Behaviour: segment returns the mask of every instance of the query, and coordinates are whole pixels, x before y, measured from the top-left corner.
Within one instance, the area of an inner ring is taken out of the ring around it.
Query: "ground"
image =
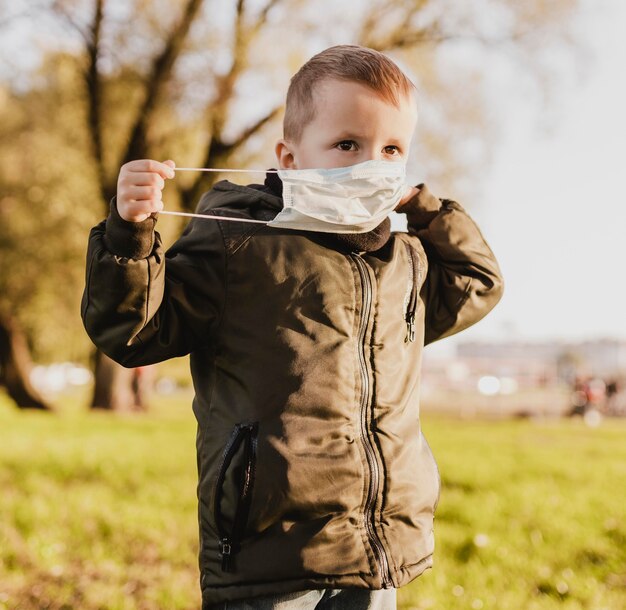
[[[200,608],[197,565],[195,429],[188,391],[156,399],[153,411],[143,416],[85,412],[83,395],[61,398],[57,415],[18,412],[1,393],[0,397],[0,609],[168,610]],[[608,418],[591,428],[578,419],[463,419],[425,411],[422,425],[440,466],[443,488],[435,522],[437,544],[434,569],[399,591],[399,609],[465,609],[524,610],[570,609],[611,610],[626,608],[626,422]]]

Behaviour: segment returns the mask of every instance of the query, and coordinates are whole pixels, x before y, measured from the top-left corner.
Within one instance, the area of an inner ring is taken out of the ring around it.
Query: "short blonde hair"
[[[313,94],[314,87],[323,80],[332,79],[362,83],[372,89],[387,101],[398,107],[402,96],[408,96],[416,87],[396,64],[389,58],[376,50],[356,45],[337,45],[329,48],[319,53],[306,62],[291,79],[287,95],[283,129],[285,139],[298,143],[306,125],[314,119],[316,110]]]

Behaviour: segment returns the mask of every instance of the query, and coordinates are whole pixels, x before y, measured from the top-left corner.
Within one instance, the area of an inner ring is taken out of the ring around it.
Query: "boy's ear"
[[[275,152],[278,163],[280,169],[297,169],[295,162],[295,156],[291,149],[291,144],[282,138],[276,143]]]

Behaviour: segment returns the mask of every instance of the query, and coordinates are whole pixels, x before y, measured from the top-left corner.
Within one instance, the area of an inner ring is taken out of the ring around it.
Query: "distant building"
[[[460,390],[474,390],[482,384],[495,383],[500,391],[514,392],[518,389],[544,387],[571,384],[576,377],[596,376],[605,379],[626,378],[626,341],[605,339],[581,342],[471,342],[458,344],[454,355],[444,358],[429,357],[428,349],[424,357],[424,382],[427,386]]]
[[[520,382],[534,379],[538,381],[570,380],[575,375],[590,375],[604,377],[617,377],[626,375],[626,341],[615,339],[601,339],[581,342],[510,342],[492,343],[482,342],[460,343],[457,348],[457,359],[488,370],[494,375],[505,374],[516,377]]]

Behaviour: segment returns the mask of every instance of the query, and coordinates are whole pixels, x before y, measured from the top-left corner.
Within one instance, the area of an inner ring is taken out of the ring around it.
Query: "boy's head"
[[[414,96],[415,87],[394,62],[381,53],[368,48],[351,45],[342,45],[329,48],[313,57],[293,76],[288,90],[284,123],[284,138],[276,144],[276,153],[280,167],[292,169],[344,167],[372,159],[395,161],[406,160],[417,119],[417,111]]]

